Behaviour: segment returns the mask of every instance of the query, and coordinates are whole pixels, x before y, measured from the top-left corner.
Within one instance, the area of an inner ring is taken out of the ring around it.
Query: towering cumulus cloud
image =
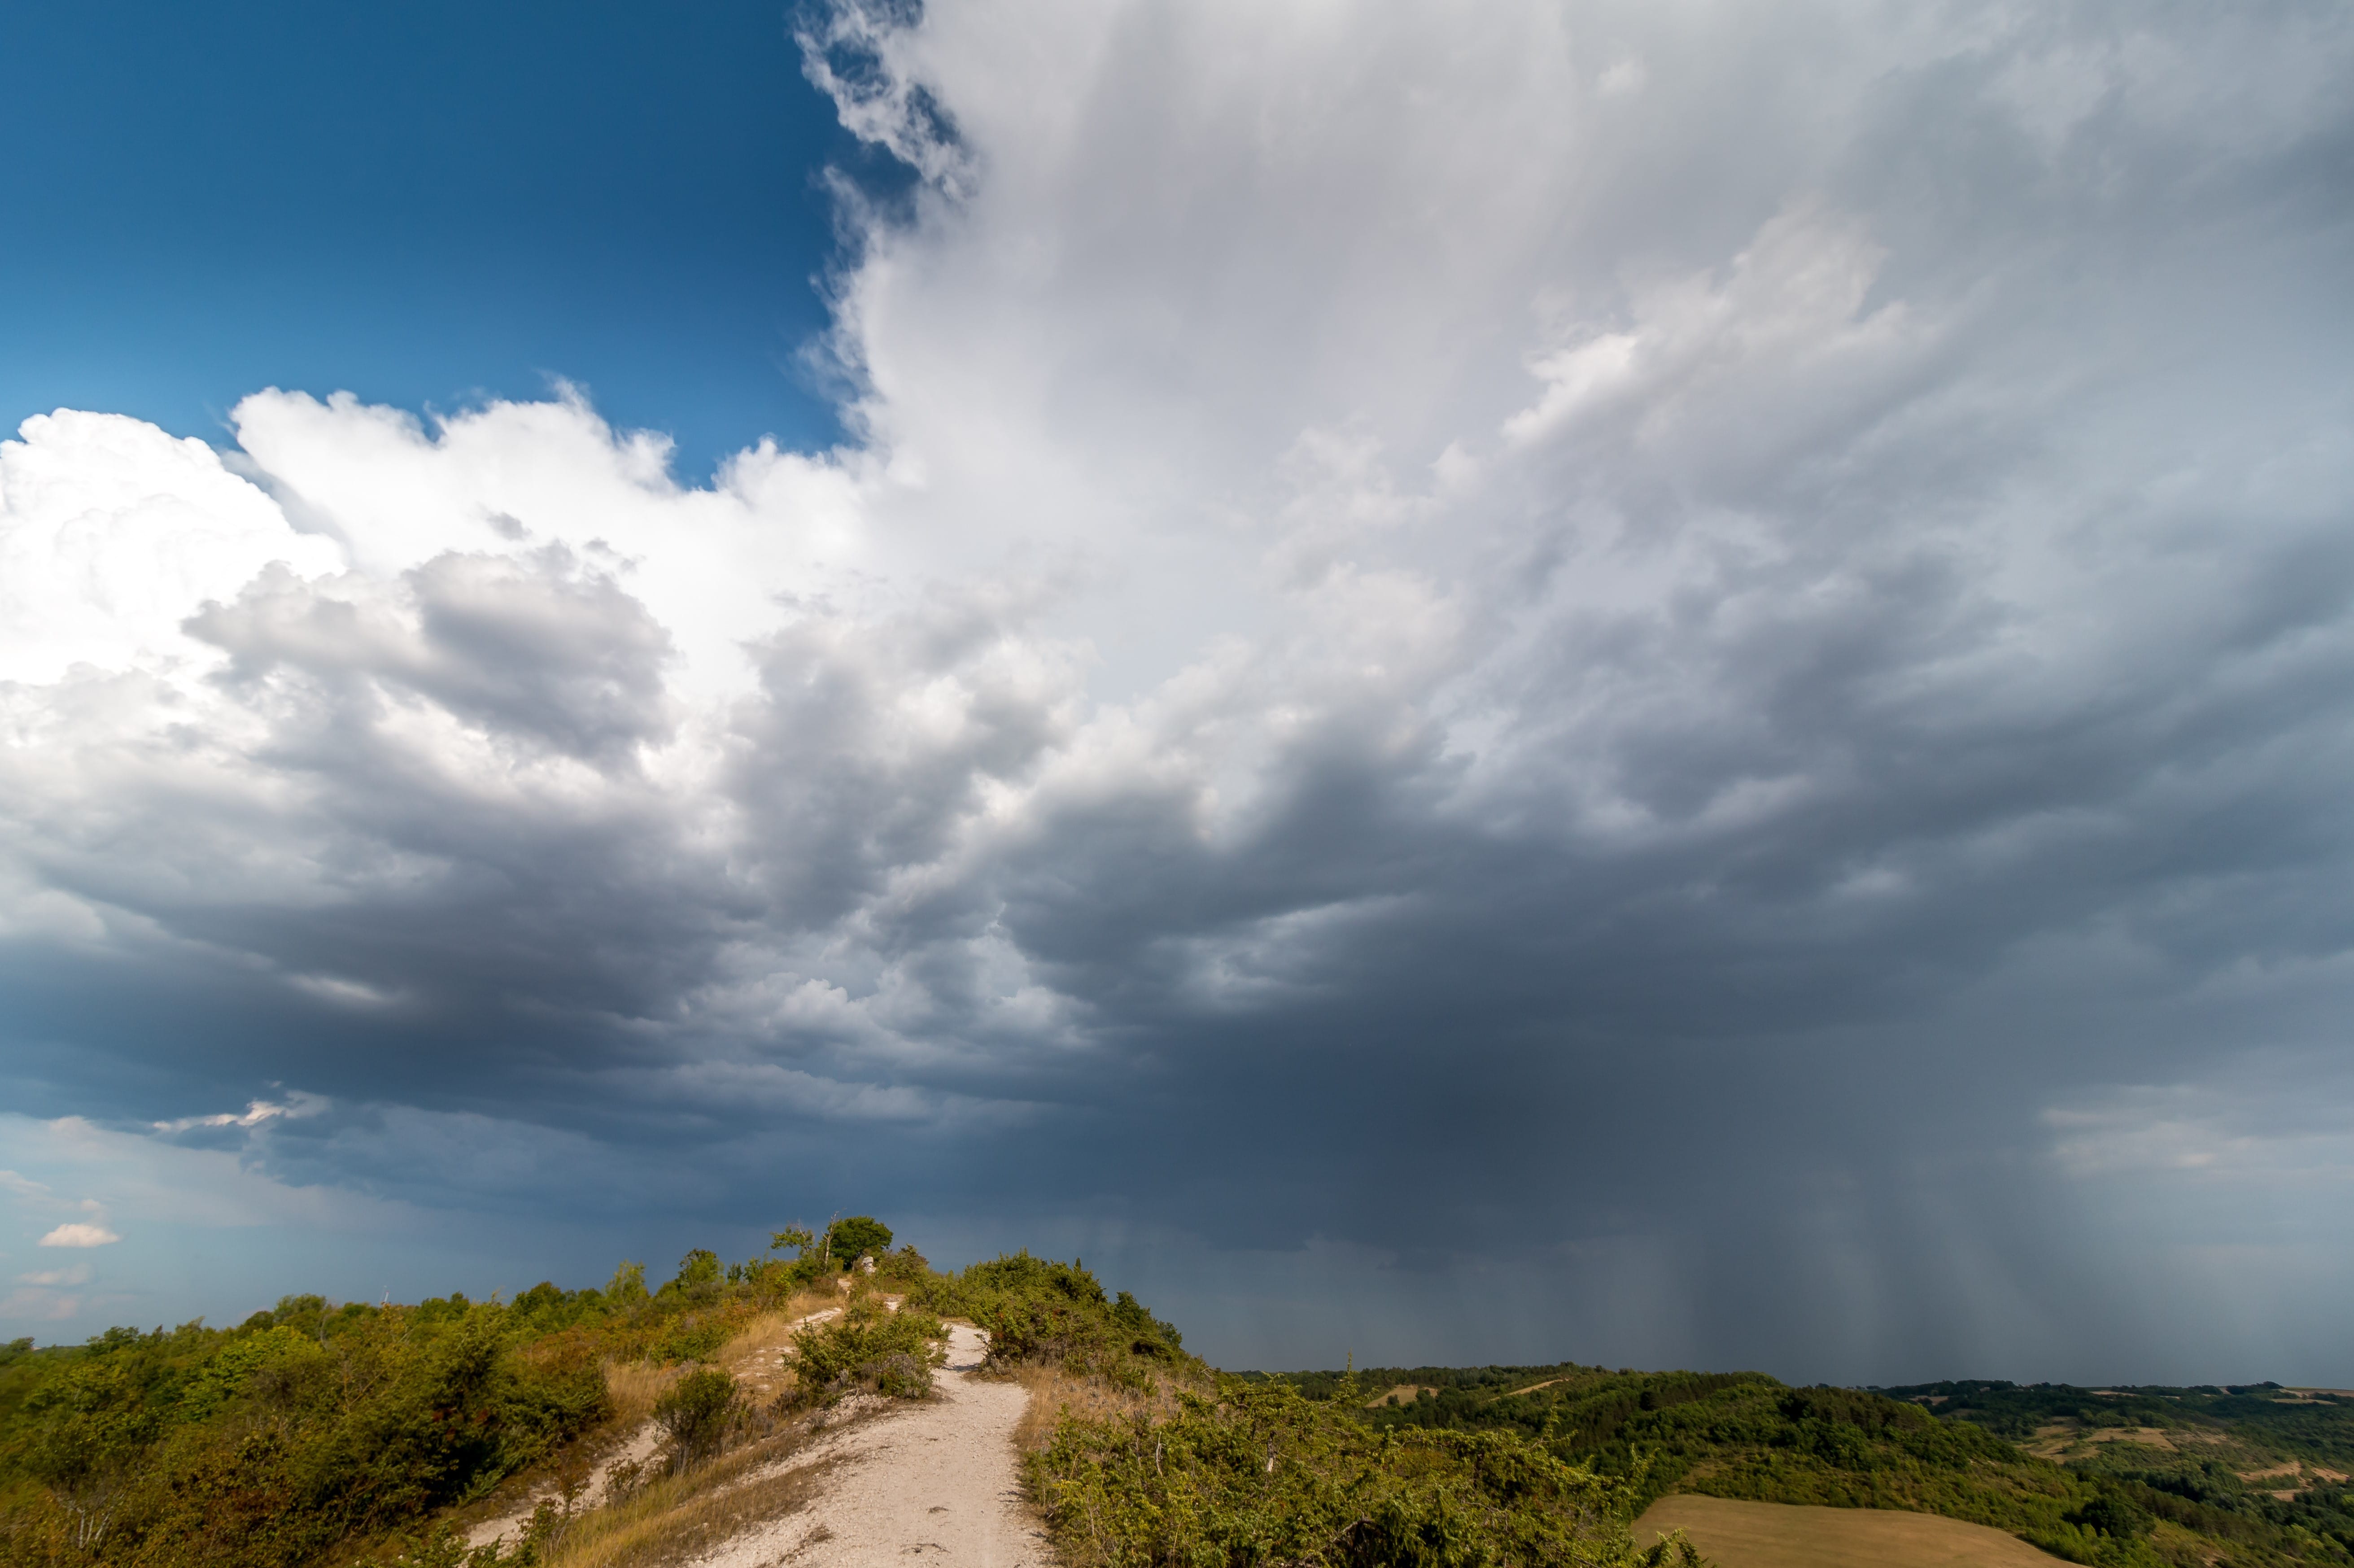
[[[850,246],[834,290],[852,444],[822,455],[748,450],[700,488],[576,397],[419,420],[341,396],[256,392],[225,454],[113,415],[57,412],[0,450],[0,962],[15,1102],[99,1135],[239,1150],[247,1172],[452,1215],[766,1217],[779,1193],[896,1204],[952,1237],[1061,1235],[1156,1286],[1211,1352],[1246,1362],[1361,1351],[1768,1365],[1784,1375],[2354,1376],[2337,1338],[2354,1087],[2341,1042],[2354,967],[2354,25],[2341,7],[1108,4],[936,0],[923,13],[850,4],[806,24],[810,79],[916,176],[911,195],[841,194]]]

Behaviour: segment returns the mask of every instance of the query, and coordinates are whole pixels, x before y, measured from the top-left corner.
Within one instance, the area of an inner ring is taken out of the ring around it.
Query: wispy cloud
[[[0,1298],[0,1320],[15,1319],[50,1323],[66,1321],[77,1318],[83,1307],[83,1298],[38,1287],[17,1289]]]
[[[157,1132],[175,1133],[202,1128],[254,1128],[279,1118],[315,1116],[325,1110],[329,1103],[323,1097],[297,1092],[282,1102],[253,1099],[243,1113],[221,1113],[186,1117],[152,1123]]]

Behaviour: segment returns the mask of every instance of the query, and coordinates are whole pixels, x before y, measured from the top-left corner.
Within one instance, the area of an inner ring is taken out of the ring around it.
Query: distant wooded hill
[[[1373,1426],[1513,1431],[1566,1458],[1589,1460],[1607,1474],[1638,1475],[1646,1498],[1677,1490],[1775,1502],[1907,1509],[1997,1526],[2071,1562],[2105,1564],[2258,1565],[2354,1563],[2354,1392],[2288,1389],[2276,1384],[2095,1389],[1975,1380],[1887,1389],[1793,1388],[1761,1373],[1639,1372],[1566,1363],[1539,1366],[1384,1368],[1272,1374],[1315,1398],[1350,1397]]]

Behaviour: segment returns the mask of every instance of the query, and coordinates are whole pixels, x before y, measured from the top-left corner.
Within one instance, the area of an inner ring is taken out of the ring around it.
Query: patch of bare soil
[[[1637,1522],[1634,1538],[1642,1546],[1680,1528],[1698,1551],[1720,1568],[2052,1568],[2054,1559],[2002,1531],[1932,1515],[1900,1511],[1762,1503],[1691,1495],[1659,1498]]]
[[[2055,1461],[2082,1457],[2102,1445],[2126,1443],[2166,1452],[2180,1452],[2185,1445],[2215,1441],[2203,1434],[2179,1428],[2106,1426],[2084,1426],[2071,1419],[2038,1426],[2032,1437],[2020,1446],[2031,1456]]]
[[[2291,1501],[2317,1482],[2343,1483],[2348,1478],[2344,1474],[2321,1467],[2307,1467],[2302,1461],[2293,1460],[2260,1468],[2236,1470],[2235,1474],[2243,1482],[2285,1481],[2291,1484],[2284,1489],[2269,1490],[2267,1494],[2277,1500]]]

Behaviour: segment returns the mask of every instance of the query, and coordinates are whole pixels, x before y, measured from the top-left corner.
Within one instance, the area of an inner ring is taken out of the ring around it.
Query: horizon
[[[1369,1372],[1429,1370],[1544,1371],[1568,1366],[1628,1374],[1679,1371],[1776,1375],[1769,1367],[1610,1367],[1607,1363],[1578,1361],[1575,1358],[1511,1362],[1489,1361],[1457,1363],[1399,1361],[1382,1365],[1368,1361],[1362,1365],[1352,1351],[1344,1350],[1340,1363],[1314,1362],[1278,1366],[1216,1367],[1218,1371],[1246,1375],[1276,1376],[1307,1373]],[[2228,1394],[2271,1387],[2288,1393],[2349,1393],[2317,1384],[2285,1383],[2274,1379],[2138,1383],[2119,1380],[2084,1382],[2034,1382],[1973,1374],[1921,1378],[1900,1383],[1816,1384],[1882,1393],[1944,1385],[1983,1385],[1994,1388],[2071,1387],[2095,1393],[2164,1389],[2210,1389]],[[568,1290],[598,1287],[543,1280],[531,1286],[476,1292],[456,1287],[408,1301],[383,1301],[387,1306],[413,1308],[429,1300],[461,1300],[481,1304],[500,1303],[545,1284]],[[200,1316],[177,1324],[158,1324],[154,1331],[194,1326],[225,1329],[250,1319],[267,1319],[291,1297],[285,1295],[240,1313],[231,1312],[216,1324]],[[350,1304],[379,1305],[364,1298],[345,1298],[327,1294],[319,1298],[330,1311]],[[80,1340],[58,1340],[43,1343],[37,1336],[26,1335],[35,1349],[75,1348]],[[617,1267],[626,1268],[638,1260],[624,1258]],[[1084,1260],[1073,1259],[1074,1268],[1084,1268]],[[111,1327],[137,1328],[125,1323]],[[1182,1334],[1184,1324],[1173,1325]]]
[[[0,396],[0,1338],[54,1341],[300,1291],[364,1301],[587,1278],[685,1239],[740,1256],[775,1224],[864,1204],[943,1266],[1021,1248],[1094,1260],[1221,1365],[1304,1368],[1315,1346],[1386,1364],[1758,1367],[1792,1383],[2200,1386],[2238,1368],[2291,1386],[2354,1386],[2338,1303],[2354,1283],[2354,14],[2310,0],[2236,12],[1520,3],[1477,9],[852,1],[328,13],[245,0],[198,24],[153,0],[121,0],[22,26]]]

